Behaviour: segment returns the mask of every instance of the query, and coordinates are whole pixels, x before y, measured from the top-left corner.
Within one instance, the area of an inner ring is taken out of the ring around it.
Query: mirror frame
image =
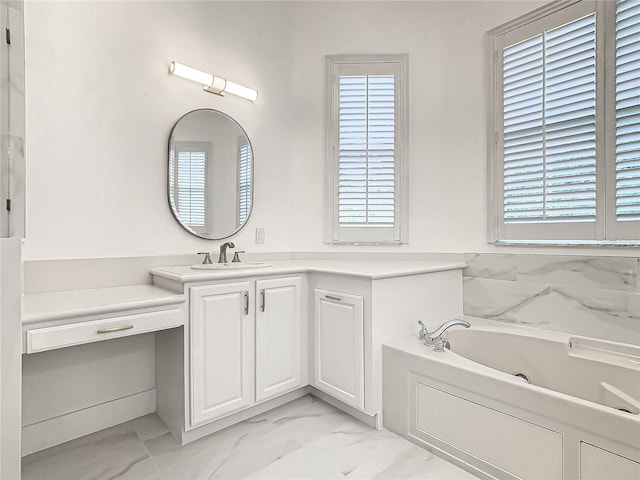
[[[254,174],[255,166],[255,158],[253,145],[247,133],[241,125],[231,116],[221,111],[209,108],[199,108],[190,111],[180,116],[171,129],[168,139],[167,160],[166,179],[167,177],[167,199],[172,215],[180,226],[192,235],[208,240],[221,240],[232,237],[241,231],[248,223],[253,212],[254,204],[254,194],[255,178]],[[175,129],[179,124],[182,119],[191,114],[199,111],[209,111],[225,117],[238,127],[244,135],[251,150],[251,190],[250,195],[251,203],[251,207],[245,220],[238,228],[228,235],[219,237],[206,236],[192,230],[181,221],[171,201],[171,186],[169,181],[171,164],[171,147]]]

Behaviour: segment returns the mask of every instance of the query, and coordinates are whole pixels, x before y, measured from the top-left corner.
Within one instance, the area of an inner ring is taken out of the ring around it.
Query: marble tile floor
[[[377,431],[312,396],[305,397],[181,447],[177,443],[160,419],[153,414],[23,457],[23,480],[41,479],[54,480],[108,480],[115,479],[156,480],[247,479],[261,480],[274,479],[435,479],[464,480],[476,477],[417,446],[387,431]]]

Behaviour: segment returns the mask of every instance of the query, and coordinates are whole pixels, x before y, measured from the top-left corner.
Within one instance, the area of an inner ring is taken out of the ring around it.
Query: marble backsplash
[[[640,345],[640,257],[572,256],[502,254],[466,254],[465,259],[468,266],[463,273],[464,314],[468,315],[591,337]]]

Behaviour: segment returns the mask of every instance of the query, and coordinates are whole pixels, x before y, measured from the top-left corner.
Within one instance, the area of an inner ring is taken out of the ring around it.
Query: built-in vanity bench
[[[129,285],[116,287],[35,294],[23,296],[22,317],[23,343],[22,352],[28,354],[121,337],[178,327],[184,324],[186,318],[185,295],[153,285]]]
[[[462,269],[465,263],[434,261],[363,261],[295,260],[271,262],[270,267],[245,270],[196,270],[189,266],[156,268],[151,271],[155,284],[188,295],[190,321],[185,324],[183,339],[168,332],[156,333],[157,362],[156,367],[157,411],[180,443],[186,443],[311,392],[371,425],[382,428],[381,344],[414,333],[417,320],[435,324],[462,314]]]
[[[66,403],[64,411],[50,407],[46,398],[27,398],[29,406],[23,413],[23,455],[156,410],[181,445],[312,392],[373,426],[382,426],[381,343],[415,333],[417,319],[435,325],[462,313],[462,262],[431,261],[344,261],[292,260],[270,262],[269,267],[240,270],[196,270],[189,266],[152,268],[152,284],[24,295],[23,305],[23,364],[29,372],[22,378],[31,396],[45,396],[48,388],[60,390],[68,375],[77,375],[74,385],[84,385],[76,406],[73,392],[52,399],[51,404]],[[124,386],[109,390],[105,386],[118,381]]]
[[[136,349],[141,342],[106,346],[106,341],[180,327],[188,320],[186,298],[184,294],[148,284],[82,290],[64,291],[24,295],[22,302],[22,353],[30,358],[23,358],[23,383],[30,393],[32,384],[44,384],[39,391],[52,394],[38,398],[26,397],[23,410],[22,455],[28,454],[130,419],[154,411],[156,402],[152,379],[147,382],[150,387],[141,392],[126,391],[121,398],[112,392],[106,392],[95,386],[80,390],[71,378],[67,385],[61,385],[68,375],[78,375],[82,382],[96,374],[96,384],[117,380],[102,377],[105,371],[129,379],[127,388],[146,372],[130,375],[117,372],[125,365],[135,372],[139,365],[130,365],[126,358],[105,363],[103,358],[115,350],[123,358],[122,349]],[[76,347],[100,342],[100,347],[93,346],[87,348],[101,353],[95,356],[78,352],[65,358],[49,351]],[[59,390],[70,389],[77,389],[63,396],[64,399],[72,398],[62,411],[51,410],[50,404],[60,398]],[[102,362],[107,368],[94,368],[69,364]]]

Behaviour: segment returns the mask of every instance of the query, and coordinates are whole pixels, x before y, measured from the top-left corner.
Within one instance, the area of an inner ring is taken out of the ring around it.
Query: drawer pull
[[[338,301],[342,301],[343,300],[339,297],[334,296],[330,295],[325,295],[325,298],[332,300]]]
[[[125,325],[123,326],[119,326],[106,328],[98,329],[97,332],[98,334],[102,334],[115,332],[132,329],[135,327],[132,325]]]

